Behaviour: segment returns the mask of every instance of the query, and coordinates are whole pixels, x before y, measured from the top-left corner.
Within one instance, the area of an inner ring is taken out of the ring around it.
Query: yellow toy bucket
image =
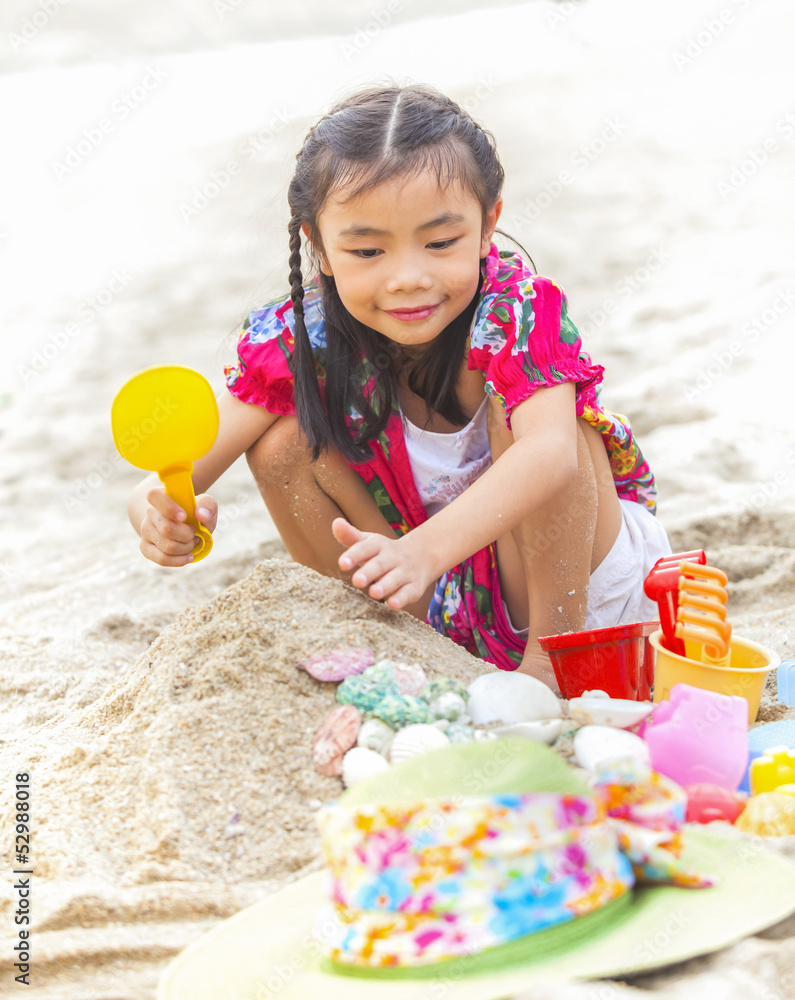
[[[671,687],[678,683],[684,683],[725,695],[745,697],[749,704],[749,723],[755,722],[768,673],[778,667],[781,659],[778,655],[757,643],[733,635],[730,643],[730,659],[727,667],[704,663],[690,656],[696,656],[699,644],[686,641],[685,646],[688,657],[678,655],[664,648],[661,643],[663,636],[661,629],[650,634],[649,641],[656,654],[655,678],[653,698],[654,703],[669,699]]]

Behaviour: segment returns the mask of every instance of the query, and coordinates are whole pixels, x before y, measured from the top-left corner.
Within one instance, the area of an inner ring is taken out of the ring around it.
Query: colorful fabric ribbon
[[[597,910],[627,892],[640,878],[694,887],[710,885],[710,881],[681,868],[678,861],[684,815],[684,790],[656,773],[645,784],[617,785],[607,781],[595,787],[593,795],[565,795],[543,792],[512,795],[468,796],[350,807],[334,803],[318,813],[327,865],[327,902],[319,916],[325,956],[333,961],[372,968],[421,965],[480,952]]]

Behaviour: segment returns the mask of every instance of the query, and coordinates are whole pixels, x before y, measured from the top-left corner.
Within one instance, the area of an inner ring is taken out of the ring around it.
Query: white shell
[[[357,745],[377,752],[383,755],[388,744],[395,734],[394,730],[384,722],[376,717],[365,721],[362,725],[357,738]]]
[[[374,750],[357,746],[348,751],[342,759],[342,777],[344,785],[348,788],[352,787],[360,781],[387,770],[389,765],[385,758]]]
[[[580,766],[593,774],[597,774],[606,766],[628,758],[635,762],[644,769],[652,770],[649,746],[644,740],[632,733],[606,726],[588,725],[580,729],[574,737],[573,746],[575,758]]]
[[[610,698],[604,691],[587,691],[580,697],[569,700],[569,710],[572,718],[583,725],[592,724],[609,726],[624,729],[632,728],[653,712],[654,706],[652,702]]]
[[[398,763],[409,758],[441,747],[450,745],[450,739],[439,729],[432,724],[419,723],[406,726],[397,732],[390,746],[389,754],[391,763]]]
[[[523,673],[499,671],[478,676],[468,687],[469,695],[467,710],[470,718],[476,726],[498,721],[507,724],[553,719],[561,716],[561,703],[549,687],[539,680]]]
[[[529,722],[517,723],[497,727],[491,730],[500,737],[521,738],[552,745],[559,736],[564,726],[564,720],[558,718]]]

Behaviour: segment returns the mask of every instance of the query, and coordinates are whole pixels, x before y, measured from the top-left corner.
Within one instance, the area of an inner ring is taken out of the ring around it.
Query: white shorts
[[[634,501],[619,498],[622,512],[622,524],[618,535],[608,554],[590,577],[584,631],[637,622],[658,620],[658,605],[644,594],[643,586],[644,580],[656,561],[663,556],[671,554],[671,548],[666,531],[656,517],[644,506]],[[515,635],[527,638],[529,629],[514,630],[506,605],[502,602],[508,622]]]
[[[658,620],[658,604],[646,596],[643,589],[644,580],[656,561],[663,556],[671,554],[671,548],[665,528],[648,509],[635,501],[620,499],[622,514],[622,526],[611,550],[590,577],[585,629],[609,627],[627,623]]]

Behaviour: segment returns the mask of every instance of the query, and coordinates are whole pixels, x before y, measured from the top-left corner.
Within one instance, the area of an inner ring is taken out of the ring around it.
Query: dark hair
[[[320,246],[318,217],[330,192],[341,187],[349,188],[351,199],[396,176],[413,176],[430,169],[442,188],[457,181],[473,194],[482,207],[483,219],[499,198],[504,176],[491,135],[480,128],[457,104],[430,87],[414,86],[364,89],[332,108],[309,132],[297,157],[296,172],[289,186],[290,285],[295,321],[293,364],[297,418],[316,459],[332,444],[351,462],[364,462],[372,455],[368,444],[383,431],[398,398],[393,363],[409,363],[408,382],[410,389],[424,399],[429,408],[454,423],[467,423],[455,392],[476,299],[434,339],[418,361],[411,362],[400,346],[354,318],[342,305],[333,276],[319,275],[326,333],[324,406],[320,391],[316,364],[305,326],[303,306],[304,291],[301,261],[302,231],[304,225],[315,245]],[[345,422],[345,411],[351,406],[362,416],[355,437]],[[370,395],[364,390],[368,376],[374,377],[375,389]],[[357,365],[360,377],[350,378]]]

